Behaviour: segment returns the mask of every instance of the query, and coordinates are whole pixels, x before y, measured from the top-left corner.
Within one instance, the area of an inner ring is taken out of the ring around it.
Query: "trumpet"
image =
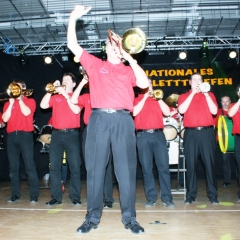
[[[33,93],[33,89],[21,89],[20,85],[18,83],[14,82],[13,82],[11,83],[10,83],[8,87],[6,92],[8,94],[9,98],[0,99],[0,101],[8,100],[10,98],[17,98],[21,96],[21,95],[26,96],[31,96]],[[1,95],[6,93],[1,93],[0,93]]]
[[[160,89],[155,89],[157,90],[150,91],[150,95],[154,100],[158,100],[162,99],[164,95],[162,90]]]
[[[46,91],[51,94],[57,93],[56,88],[61,87],[65,87],[67,86],[63,85],[54,86],[53,83],[48,83],[45,88]]]
[[[124,32],[122,39],[122,46],[125,51],[131,54],[136,54],[142,52],[145,48],[147,44],[147,38],[144,32],[139,28],[131,28]],[[119,41],[121,37],[117,34],[112,31],[113,30],[108,29],[108,34],[111,42],[113,40],[117,42],[119,48]],[[113,38],[114,36],[114,40]]]
[[[206,93],[210,91],[210,87],[211,88],[209,83],[207,82],[202,82],[199,86],[199,88],[202,93]]]

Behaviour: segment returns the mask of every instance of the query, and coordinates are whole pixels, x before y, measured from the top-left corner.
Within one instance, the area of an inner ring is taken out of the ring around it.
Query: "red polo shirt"
[[[83,119],[85,124],[87,125],[88,124],[89,120],[92,110],[90,98],[90,94],[88,93],[86,94],[84,94],[78,97],[78,104],[81,108],[85,108],[84,113],[84,119]]]
[[[108,61],[103,61],[94,56],[90,54],[84,50],[81,56],[80,61],[87,73],[89,78],[90,95],[92,108],[103,108],[124,109],[133,110],[133,106],[134,96],[133,86],[136,86],[136,79],[132,69],[128,66],[126,66],[122,63],[117,64],[113,64]]]
[[[232,118],[233,122],[233,126],[232,133],[235,134],[240,134],[240,107],[237,112]]]
[[[79,128],[80,126],[80,113],[77,114],[73,113],[68,104],[68,103],[65,98],[61,94],[57,94],[50,97],[49,106],[52,107],[52,124],[53,128],[59,129],[72,128]],[[69,93],[69,96],[73,95],[71,94],[73,93]]]
[[[141,111],[136,115],[134,119],[135,127],[137,129],[151,129],[164,128],[163,118],[163,114],[159,104],[157,100],[155,100],[150,97],[149,96],[146,100],[144,105]],[[134,102],[134,106],[138,104],[140,102],[144,95],[143,94],[139,94],[137,98],[135,98]]]
[[[22,101],[30,108],[31,112],[28,116],[24,116],[20,109],[19,102],[16,98],[12,107],[11,116],[8,122],[7,121],[7,125],[6,129],[7,133],[13,132],[18,130],[21,131],[31,132],[34,130],[33,121],[33,116],[36,109],[36,103],[34,99],[32,98],[28,98],[24,96]],[[9,105],[9,101],[4,104],[3,111],[4,112],[6,111]]]
[[[209,109],[205,95],[201,93],[196,93],[198,94],[195,94],[187,110],[184,115],[183,122],[184,127],[192,127],[209,126],[213,126],[214,122],[213,117]],[[192,91],[191,89],[188,93],[181,94],[178,100],[178,106],[179,106],[185,101]],[[211,98],[218,107],[217,102],[215,97],[213,93],[209,92],[209,94]]]

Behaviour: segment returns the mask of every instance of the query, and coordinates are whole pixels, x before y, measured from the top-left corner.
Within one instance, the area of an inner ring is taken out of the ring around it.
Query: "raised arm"
[[[67,38],[67,45],[68,47],[77,58],[80,59],[81,55],[82,55],[83,49],[78,43],[77,41],[76,28],[76,20],[86,14],[91,8],[92,7],[83,8],[85,7],[81,5],[77,5],[70,15],[68,27]]]
[[[87,75],[84,75],[83,79],[82,80],[79,84],[78,86],[73,93],[72,97],[71,98],[71,103],[76,104],[78,103],[78,97],[80,94],[82,89],[87,82],[88,84],[88,79]]]

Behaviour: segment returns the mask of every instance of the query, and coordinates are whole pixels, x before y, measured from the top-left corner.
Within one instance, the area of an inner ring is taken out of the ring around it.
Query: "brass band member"
[[[237,88],[236,93],[237,91],[237,96],[239,97],[238,101],[228,110],[228,114],[231,118],[232,116],[233,124],[233,128],[232,132],[235,136],[235,156],[237,164],[238,172],[238,184],[240,187],[240,85],[238,85]],[[240,190],[239,188],[237,195],[238,193],[238,197],[237,202],[240,202]]]
[[[149,88],[144,91],[144,94],[141,94],[135,99],[134,104],[133,116],[135,116],[134,120],[137,133],[137,143],[138,155],[142,168],[143,173],[145,194],[147,199],[145,206],[150,207],[156,204],[156,201],[158,197],[158,193],[156,187],[156,185],[153,173],[153,155],[157,166],[160,185],[160,189],[161,199],[164,205],[168,207],[174,207],[172,200],[170,177],[169,166],[169,159],[165,136],[163,132],[164,125],[163,122],[163,115],[168,117],[170,113],[170,109],[162,99],[162,98],[154,100],[151,96],[152,90],[152,83],[149,78]]]
[[[74,205],[81,205],[80,196],[80,167],[81,163],[79,147],[80,107],[71,103],[71,96],[76,83],[76,77],[71,73],[64,73],[62,80],[62,85],[59,87],[60,83],[57,79],[54,83],[55,89],[58,94],[53,95],[47,92],[40,103],[42,109],[52,108],[52,124],[53,128],[51,138],[50,149],[49,153],[50,161],[51,194],[52,199],[45,204],[49,206],[57,205],[62,203],[61,169],[64,150],[65,150],[68,164],[70,172],[70,176],[69,197]]]
[[[136,220],[135,201],[136,166],[137,162],[136,155],[136,143],[133,120],[129,112],[133,110],[133,105],[134,95],[133,86],[137,85],[142,88],[148,87],[148,81],[144,71],[130,55],[122,49],[120,51],[116,42],[107,41],[106,45],[107,61],[103,61],[90,54],[78,45],[76,34],[76,20],[81,17],[89,11],[91,7],[85,9],[84,6],[76,6],[74,11],[70,15],[67,40],[70,49],[80,61],[87,73],[89,78],[91,105],[92,103],[92,112],[89,122],[85,149],[87,176],[87,213],[85,222],[77,229],[77,233],[87,233],[92,229],[97,228],[102,214],[102,197],[105,171],[110,151],[110,144],[112,147],[113,157],[116,176],[119,184],[122,213],[122,221],[125,227],[136,234],[143,233],[144,229],[140,226]],[[130,63],[130,66],[125,66],[120,59],[123,58]]]
[[[30,190],[29,194],[31,203],[35,203],[38,201],[39,191],[38,178],[35,165],[34,158],[34,150],[33,133],[34,129],[33,122],[33,116],[36,109],[36,103],[34,99],[26,97],[21,94],[18,98],[10,98],[9,101],[4,104],[2,120],[7,123],[7,153],[9,161],[10,174],[12,195],[8,202],[18,202],[21,196],[20,189],[19,167],[20,169],[20,154],[24,162],[26,174],[27,174]],[[12,82],[19,84],[21,91],[26,89],[26,85],[23,81],[19,80],[15,80]]]
[[[210,92],[201,92],[200,87],[203,81],[202,76],[198,73],[194,73],[191,77],[189,81],[192,89],[187,93],[181,94],[178,100],[178,109],[180,114],[184,114],[183,123],[185,128],[184,139],[184,152],[186,161],[187,177],[187,192],[185,204],[190,204],[195,201],[197,194],[197,183],[196,174],[198,158],[200,155],[205,167],[207,184],[207,194],[211,203],[214,204],[218,204],[217,183],[215,173],[214,159],[216,143],[215,136],[213,115],[216,115],[218,107],[214,94]]]

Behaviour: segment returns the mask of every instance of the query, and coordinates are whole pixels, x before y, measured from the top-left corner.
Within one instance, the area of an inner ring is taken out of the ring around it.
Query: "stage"
[[[11,196],[10,182],[0,182],[0,239],[18,240],[37,239],[41,240],[89,239],[152,239],[175,240],[235,240],[240,239],[239,229],[240,213],[240,203],[236,203],[238,190],[236,178],[230,187],[222,188],[222,180],[218,180],[219,205],[211,205],[206,195],[205,180],[198,180],[198,195],[195,203],[188,205],[184,204],[185,197],[184,190],[181,192],[173,192],[173,201],[175,204],[175,208],[166,208],[159,199],[154,207],[145,207],[146,200],[144,193],[142,180],[137,180],[136,202],[137,220],[145,230],[145,234],[135,235],[125,229],[121,221],[121,213],[119,201],[119,194],[117,186],[114,187],[114,197],[115,201],[112,209],[103,209],[101,221],[98,228],[85,235],[81,234],[76,234],[76,229],[83,223],[86,212],[86,182],[82,180],[82,186],[81,197],[82,205],[78,206],[73,206],[68,196],[68,181],[63,196],[63,204],[52,207],[48,207],[44,204],[51,199],[47,183],[43,180],[39,180],[40,188],[40,194],[38,203],[29,203],[28,189],[29,190],[27,181],[21,181],[21,198],[19,202],[13,203],[6,202]],[[174,181],[172,185],[174,189],[176,184]]]

